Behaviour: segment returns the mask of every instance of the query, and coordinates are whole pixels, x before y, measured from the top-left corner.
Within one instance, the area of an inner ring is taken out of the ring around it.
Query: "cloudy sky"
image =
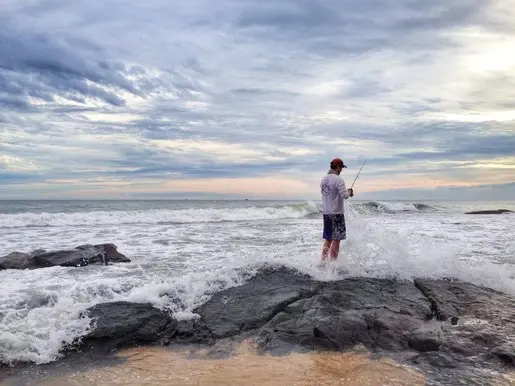
[[[273,0],[150,0],[140,1],[118,0],[0,0],[0,198],[84,198],[261,197],[310,198],[319,196],[319,182],[331,158],[339,155],[350,167],[343,173],[349,185],[363,161],[368,160],[355,190],[360,197],[515,198],[515,0]]]

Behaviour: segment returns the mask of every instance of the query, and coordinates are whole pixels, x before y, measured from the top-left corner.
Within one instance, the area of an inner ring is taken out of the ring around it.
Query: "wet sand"
[[[0,381],[0,386],[18,386],[27,385],[50,386],[137,385],[148,386],[152,385],[211,386],[228,385],[261,386],[312,386],[340,385],[345,386],[421,386],[426,384],[426,378],[423,373],[388,358],[373,359],[365,352],[344,353],[319,352],[297,353],[281,356],[273,356],[269,354],[258,354],[250,343],[244,341],[231,349],[225,347],[216,349],[145,347],[122,350],[114,357],[103,359],[99,357],[92,362],[88,359],[65,370],[59,365],[39,369],[35,372],[21,374]],[[491,379],[483,384],[495,386],[515,386],[515,373],[508,373]]]
[[[415,370],[401,365],[389,359],[369,359],[366,354],[350,353],[294,353],[284,356],[261,355],[256,353],[250,344],[244,342],[236,347],[232,355],[219,359],[212,358],[208,351],[190,349],[172,350],[164,348],[138,348],[121,351],[118,356],[125,359],[121,364],[38,380],[37,384],[42,386],[89,385],[246,385],[340,385],[359,386],[396,385],[416,386],[425,384],[425,377]],[[2,385],[14,385],[20,383],[7,379]]]

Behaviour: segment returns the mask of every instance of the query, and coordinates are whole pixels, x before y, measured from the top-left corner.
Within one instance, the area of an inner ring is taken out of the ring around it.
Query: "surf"
[[[282,205],[211,208],[151,209],[126,211],[122,210],[114,211],[99,211],[53,212],[26,212],[11,214],[0,214],[0,228],[18,228],[29,227],[36,228],[74,226],[105,226],[149,224],[169,225],[173,224],[210,223],[275,220],[284,219],[317,218],[322,212],[321,203],[314,201]],[[435,207],[422,203],[395,203],[376,201],[372,201],[364,203],[355,203],[349,205],[363,214],[371,214],[437,211]]]
[[[218,291],[245,283],[263,266],[288,266],[322,281],[336,280],[351,276],[408,279],[419,276],[436,278],[454,277],[515,295],[515,267],[508,257],[515,251],[508,218],[498,218],[493,224],[488,218],[449,214],[446,209],[420,209],[389,213],[354,202],[346,206],[348,234],[338,261],[323,269],[318,266],[321,249],[320,209],[316,201],[282,204],[252,204],[237,208],[205,208],[196,214],[201,208],[164,209],[165,214],[183,222],[175,225],[159,225],[159,221],[171,220],[159,217],[154,209],[146,211],[80,212],[61,214],[44,219],[54,227],[4,229],[4,240],[11,250],[29,251],[41,247],[49,250],[61,247],[72,247],[85,243],[114,242],[133,262],[123,266],[68,268],[57,267],[31,271],[0,271],[0,356],[4,362],[21,360],[45,364],[57,359],[61,350],[87,334],[89,321],[80,317],[82,311],[98,303],[121,300],[151,304],[170,311],[179,319],[196,318],[192,311]],[[41,213],[23,213],[21,225],[33,224]],[[4,225],[12,225],[11,218],[1,216]],[[492,237],[498,237],[496,245],[490,246]],[[473,253],[477,248],[484,248],[485,252]],[[207,216],[214,222],[201,222]],[[64,218],[65,225],[58,223]]]

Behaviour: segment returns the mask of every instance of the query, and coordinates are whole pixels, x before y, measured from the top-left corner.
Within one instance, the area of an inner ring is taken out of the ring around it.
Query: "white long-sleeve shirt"
[[[336,174],[330,172],[322,178],[320,185],[323,204],[323,214],[344,214],[343,200],[349,198],[349,194],[345,185],[343,178]]]

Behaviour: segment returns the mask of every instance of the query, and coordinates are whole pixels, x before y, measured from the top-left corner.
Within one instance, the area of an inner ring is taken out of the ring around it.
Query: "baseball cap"
[[[330,163],[330,165],[338,166],[342,166],[343,168],[347,168],[347,167],[344,163],[340,158],[334,158]]]

